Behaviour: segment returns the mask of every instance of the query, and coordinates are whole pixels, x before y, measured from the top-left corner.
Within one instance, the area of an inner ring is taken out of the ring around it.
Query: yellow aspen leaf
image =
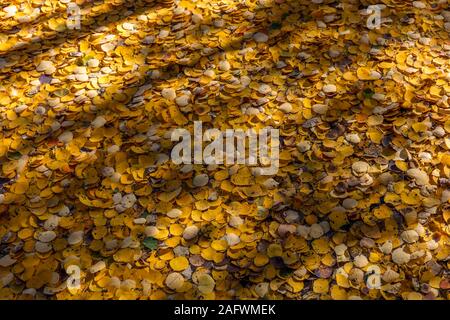
[[[170,264],[171,268],[175,271],[184,271],[189,265],[189,264],[188,260],[184,257],[180,256],[181,257],[177,257],[171,260],[170,259]]]

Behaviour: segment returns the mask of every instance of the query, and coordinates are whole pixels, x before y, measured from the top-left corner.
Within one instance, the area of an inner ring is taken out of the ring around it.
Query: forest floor
[[[292,0],[137,0],[73,0],[10,0],[0,11],[0,299],[449,299],[450,217],[450,111],[448,97],[450,93],[450,1],[412,1],[378,0],[384,5],[368,8],[376,1]],[[176,164],[170,156],[176,142],[170,138],[175,129],[194,130],[194,122],[201,122],[204,130],[277,129],[280,139],[270,144],[279,148],[279,166],[272,175],[263,175],[249,164]]]

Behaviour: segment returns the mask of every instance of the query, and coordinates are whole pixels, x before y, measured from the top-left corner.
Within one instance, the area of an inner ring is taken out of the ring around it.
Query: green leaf
[[[288,277],[293,274],[294,270],[290,269],[286,267],[281,269],[279,275],[280,273],[280,277]]]
[[[374,93],[371,89],[368,88],[364,90],[363,93],[365,98],[368,99],[372,97]]]
[[[146,210],[144,210],[144,211],[141,216],[141,217],[145,218],[149,215],[151,214]]]
[[[88,65],[87,64],[87,62],[91,59],[96,58],[90,55],[88,55],[78,59],[77,64],[77,65],[81,67],[82,66]]]
[[[145,247],[151,250],[155,250],[158,246],[158,242],[155,238],[151,237],[148,237],[144,239],[142,243]]]
[[[282,26],[282,24],[278,22],[273,22],[270,27],[271,31],[272,30],[280,29]]]
[[[7,153],[7,157],[8,159],[17,160],[21,158],[22,154],[20,152],[16,151],[12,151]]]
[[[64,88],[65,89],[59,89],[54,91],[53,93],[58,97],[62,97],[68,94],[69,92],[69,90]]]

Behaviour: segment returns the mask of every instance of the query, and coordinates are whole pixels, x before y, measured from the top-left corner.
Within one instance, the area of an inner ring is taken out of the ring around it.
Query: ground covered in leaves
[[[383,0],[381,28],[367,29],[368,6],[378,2],[350,0],[201,0],[75,1],[81,9],[81,29],[66,29],[68,0],[11,0],[0,9],[0,299],[255,299],[449,299],[450,216],[450,139],[449,96],[450,90],[450,14],[448,1],[407,1]],[[271,126],[280,130],[280,169],[275,176],[257,176],[249,166],[174,165],[169,158],[174,142],[169,141],[171,130],[182,127],[192,129],[194,121],[203,121],[204,128],[260,128]],[[67,288],[68,270],[72,264],[80,268],[81,288]]]

